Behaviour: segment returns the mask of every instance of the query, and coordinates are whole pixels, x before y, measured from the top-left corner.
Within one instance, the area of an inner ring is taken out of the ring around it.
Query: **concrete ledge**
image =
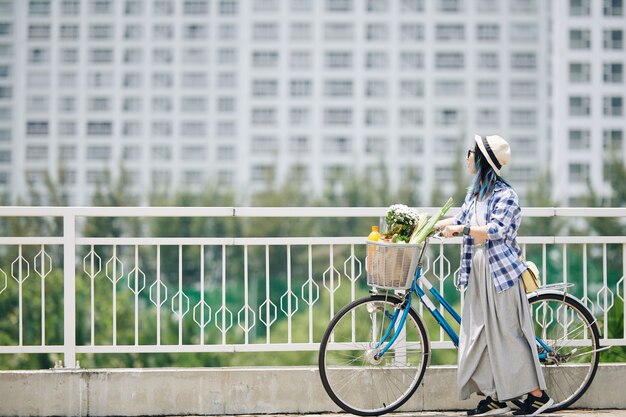
[[[317,367],[304,367],[256,368],[188,368],[4,371],[0,371],[0,416],[122,416],[199,415],[285,413],[315,413],[340,411],[328,397],[320,383]],[[455,367],[432,367],[427,370],[422,386],[402,410],[407,411],[436,410],[455,410],[474,406],[474,400],[462,402],[456,400]],[[626,409],[626,400],[622,387],[626,386],[626,364],[601,365],[591,388],[574,406],[588,408],[613,408]]]

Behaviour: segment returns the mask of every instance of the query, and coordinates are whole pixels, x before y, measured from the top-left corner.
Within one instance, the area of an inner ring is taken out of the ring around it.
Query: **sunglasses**
[[[474,148],[469,148],[471,149],[468,149],[466,158],[469,158],[471,154],[475,153],[475,152]]]

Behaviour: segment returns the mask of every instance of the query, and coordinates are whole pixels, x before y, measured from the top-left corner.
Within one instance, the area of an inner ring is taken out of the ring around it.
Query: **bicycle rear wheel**
[[[403,301],[396,295],[376,295],[355,301],[342,309],[331,321],[322,339],[320,347],[318,365],[323,386],[332,400],[346,412],[362,416],[371,416],[383,414],[395,410],[406,402],[416,390],[423,377],[427,365],[430,351],[426,329],[421,319],[413,309],[409,310],[404,328],[393,346],[380,359],[376,355],[382,347],[376,347],[389,327],[393,314],[399,309],[401,315]]]
[[[555,403],[548,411],[555,411],[568,407],[580,398],[588,388],[592,382],[597,370],[599,359],[599,331],[595,319],[590,311],[576,299],[566,294],[541,294],[531,297],[529,301],[535,334],[547,345],[548,349],[542,347],[538,348],[544,376],[546,381],[548,394],[554,399]]]

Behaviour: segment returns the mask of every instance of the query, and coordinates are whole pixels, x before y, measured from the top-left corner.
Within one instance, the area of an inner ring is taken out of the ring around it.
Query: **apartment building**
[[[62,185],[64,204],[87,205],[98,183],[125,170],[135,192],[145,201],[149,190],[200,189],[209,183],[235,189],[242,196],[267,184],[302,179],[303,191],[320,192],[350,170],[376,181],[387,175],[392,186],[409,182],[427,199],[434,187],[451,192],[455,164],[460,164],[474,132],[485,134],[498,133],[509,139],[515,156],[505,175],[523,195],[544,169],[555,171],[557,196],[566,203],[582,193],[581,179],[590,176],[601,189],[606,189],[602,175],[603,143],[621,146],[623,131],[623,19],[622,0],[506,0],[0,0],[0,190],[16,198],[31,188],[44,188],[47,176]],[[600,108],[581,120],[573,113],[586,103]],[[595,37],[590,48],[576,48],[586,35]],[[590,79],[581,83],[586,68]]]

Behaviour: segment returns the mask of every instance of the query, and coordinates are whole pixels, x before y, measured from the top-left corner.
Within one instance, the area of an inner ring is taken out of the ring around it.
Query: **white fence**
[[[0,221],[48,219],[62,220],[62,236],[0,236],[0,354],[25,354],[52,353],[62,355],[65,367],[74,367],[79,354],[312,351],[317,350],[324,327],[336,311],[351,300],[367,294],[364,266],[364,236],[350,237],[84,237],[77,234],[86,220],[96,218],[209,218],[219,222],[229,218],[275,217],[286,218],[378,218],[385,215],[385,208],[143,208],[1,207]],[[537,263],[548,283],[572,282],[577,285],[569,291],[589,306],[600,321],[603,345],[626,345],[625,302],[626,236],[521,236],[519,240],[528,257]],[[460,237],[443,242],[433,241],[425,259],[425,276],[454,304],[462,304],[462,298],[454,287],[454,276],[458,261]],[[536,208],[523,210],[524,217],[557,217],[569,222],[578,222],[585,217],[625,218],[626,209],[572,209]],[[451,348],[452,344],[443,331],[430,329],[433,348]]]

